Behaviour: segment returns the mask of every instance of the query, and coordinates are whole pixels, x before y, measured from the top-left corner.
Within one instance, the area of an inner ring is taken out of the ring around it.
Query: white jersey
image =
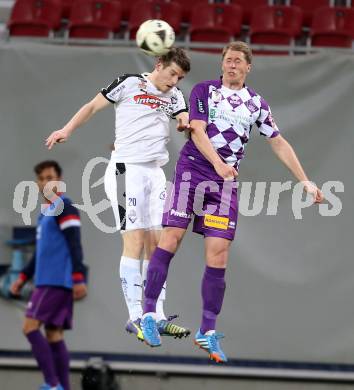
[[[185,100],[181,91],[175,87],[165,93],[157,89],[147,77],[147,74],[136,74],[132,75],[126,74],[116,79],[110,86],[100,90],[105,98],[114,104],[116,117],[115,124],[115,149],[112,153],[111,159],[115,162],[122,163],[131,163],[156,162],[161,166],[167,163],[169,158],[168,152],[166,146],[170,138],[169,120],[182,112],[188,112]]]

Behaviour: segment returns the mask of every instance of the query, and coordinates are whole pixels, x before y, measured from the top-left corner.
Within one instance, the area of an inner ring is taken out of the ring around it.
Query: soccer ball
[[[175,34],[173,29],[166,21],[160,20],[154,19],[156,20],[148,20],[141,24],[137,32],[136,37],[136,41],[139,48],[145,53],[152,56],[160,56],[166,54],[171,48],[175,40]]]

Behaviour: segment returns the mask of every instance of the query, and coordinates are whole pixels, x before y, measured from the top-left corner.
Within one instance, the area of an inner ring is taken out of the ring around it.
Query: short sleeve
[[[261,103],[260,114],[258,119],[256,123],[259,129],[261,135],[263,135],[269,138],[273,138],[279,135],[280,133],[278,128],[273,118],[270,107],[269,106],[265,99],[261,98]]]
[[[183,112],[188,112],[188,107],[182,91],[177,88],[176,89],[176,93],[172,96],[172,100],[173,112],[172,116],[175,117],[179,114]]]
[[[123,75],[114,80],[112,83],[105,88],[102,88],[101,91],[102,95],[109,101],[112,103],[116,103],[120,101],[122,99],[124,91],[126,87],[125,83],[124,83],[128,76],[124,75]]]
[[[189,116],[190,120],[202,120],[208,123],[208,90],[205,84],[200,83],[193,88],[191,92],[189,101],[190,105],[190,111]]]

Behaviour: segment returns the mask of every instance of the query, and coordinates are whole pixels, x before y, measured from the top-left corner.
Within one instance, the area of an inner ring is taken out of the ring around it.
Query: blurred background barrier
[[[291,57],[256,57],[247,83],[267,99],[282,133],[293,145],[311,179],[321,187],[328,181],[343,183],[344,192],[339,192],[329,183],[328,200],[324,205],[301,209],[302,219],[295,219],[292,206],[292,190],[280,193],[275,215],[268,215],[267,210],[276,208],[270,194],[271,183],[292,181],[291,188],[295,185],[292,177],[270,152],[270,148],[255,127],[240,169],[240,194],[246,182],[252,182],[251,199],[244,199],[235,242],[232,247],[224,308],[217,327],[226,334],[225,351],[231,359],[256,361],[333,363],[337,364],[354,364],[354,312],[351,305],[354,291],[353,233],[354,215],[352,204],[354,189],[352,169],[354,137],[353,125],[354,55],[333,53]],[[121,353],[127,356],[144,356],[154,362],[156,353],[163,357],[204,359],[188,339],[180,341],[166,340],[157,353],[127,336],[124,330],[127,315],[120,289],[118,272],[121,235],[104,233],[97,226],[97,219],[108,226],[114,226],[113,215],[109,208],[92,215],[82,191],[88,189],[93,207],[106,198],[101,180],[106,166],[103,161],[93,167],[88,182],[82,183],[82,176],[87,163],[97,156],[109,158],[109,146],[113,139],[114,115],[112,107],[100,113],[66,143],[49,152],[44,148],[44,141],[50,132],[61,127],[79,107],[98,93],[100,89],[125,72],[134,73],[152,70],[153,60],[132,48],[63,46],[40,43],[11,42],[0,44],[0,94],[1,140],[0,223],[8,227],[23,224],[22,216],[13,209],[14,190],[20,181],[33,179],[32,166],[39,161],[49,158],[58,160],[63,166],[68,196],[82,206],[82,237],[86,260],[90,266],[90,291],[86,300],[77,304],[74,331],[68,334],[68,343],[72,351],[83,352]],[[198,327],[200,319],[200,284],[204,253],[202,238],[189,232],[173,263],[170,274],[166,310],[168,314],[180,313],[182,323],[194,330]],[[26,340],[21,335],[21,309],[4,300],[0,300],[0,350],[16,352],[28,351]],[[181,89],[188,95],[193,85],[201,80],[218,78],[220,73],[220,55],[191,52],[192,71],[181,84]],[[177,133],[171,125],[170,162],[166,168],[166,176],[170,178],[179,151],[185,140],[181,134]],[[254,191],[257,182],[266,182],[264,202],[254,201]],[[323,216],[323,211],[332,210],[335,202],[342,204],[339,215]],[[39,209],[39,200],[36,208],[28,210],[33,225]],[[3,244],[0,255],[7,250]]]

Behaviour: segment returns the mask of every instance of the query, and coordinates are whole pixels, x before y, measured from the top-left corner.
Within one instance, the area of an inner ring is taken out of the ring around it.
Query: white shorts
[[[108,165],[105,174],[104,183],[107,196],[111,203],[116,222],[117,230],[121,230],[121,232],[139,229],[161,229],[161,225],[164,206],[166,195],[166,178],[164,172],[155,162],[143,163],[117,163],[111,160]]]

